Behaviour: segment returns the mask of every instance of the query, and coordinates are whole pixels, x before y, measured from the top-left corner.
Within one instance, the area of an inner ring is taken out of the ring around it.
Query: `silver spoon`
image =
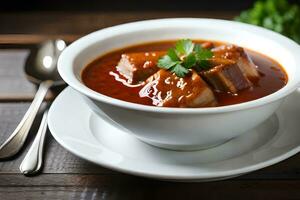
[[[23,160],[19,168],[21,172],[25,175],[31,175],[37,173],[41,169],[43,160],[43,151],[45,139],[47,128],[47,122],[48,110],[46,110],[43,115],[43,116],[39,129],[35,138],[29,150]]]
[[[30,129],[41,105],[46,95],[49,88],[53,86],[58,86],[64,84],[57,71],[57,61],[60,54],[66,46],[66,43],[62,40],[52,40],[42,43],[37,49],[32,51],[27,60],[25,66],[25,73],[28,79],[34,83],[40,85],[35,96],[32,103],[21,121],[17,127],[7,140],[0,146],[0,159],[6,159],[13,156],[19,152],[23,145],[28,135]]]

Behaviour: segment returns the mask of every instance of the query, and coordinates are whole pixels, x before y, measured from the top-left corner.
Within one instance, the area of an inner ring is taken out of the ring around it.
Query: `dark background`
[[[241,10],[249,7],[253,4],[254,0],[3,0],[1,2],[0,11],[79,11],[116,10],[207,10],[205,11],[214,10],[220,10],[224,11]],[[291,2],[300,4],[300,0],[291,0]]]

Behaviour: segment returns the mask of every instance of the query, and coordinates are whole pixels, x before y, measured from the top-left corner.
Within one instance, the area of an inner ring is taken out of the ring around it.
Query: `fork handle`
[[[25,175],[31,175],[36,173],[41,169],[43,158],[43,151],[45,139],[47,128],[47,120],[48,110],[46,110],[43,115],[43,116],[39,129],[35,138],[28,152],[24,158],[20,166],[20,171]]]
[[[40,85],[32,103],[21,121],[17,127],[11,135],[0,147],[0,159],[5,159],[13,156],[17,153],[18,153],[24,144],[34,120],[43,101],[46,95],[49,88],[53,85],[53,81],[43,81]]]

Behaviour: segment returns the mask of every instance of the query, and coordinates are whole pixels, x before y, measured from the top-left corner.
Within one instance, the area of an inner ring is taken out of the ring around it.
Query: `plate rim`
[[[267,167],[273,165],[293,156],[300,152],[300,144],[291,149],[285,153],[267,160],[241,168],[230,170],[214,172],[213,174],[205,173],[207,174],[189,175],[166,175],[158,173],[147,172],[131,169],[121,167],[110,163],[106,163],[101,160],[93,159],[84,155],[85,153],[80,152],[80,150],[72,148],[69,144],[62,139],[53,129],[54,125],[51,119],[52,113],[57,101],[60,101],[62,95],[70,91],[77,92],[77,91],[68,86],[68,87],[64,89],[54,101],[51,106],[49,110],[48,121],[48,126],[51,133],[55,140],[64,148],[73,154],[79,157],[84,160],[88,161],[106,168],[114,170],[120,172],[137,176],[165,180],[173,181],[177,180],[186,181],[192,181],[210,179],[224,178],[228,177],[229,178],[235,175],[241,175]],[[247,154],[242,154],[242,155],[235,157],[235,159],[242,156]]]

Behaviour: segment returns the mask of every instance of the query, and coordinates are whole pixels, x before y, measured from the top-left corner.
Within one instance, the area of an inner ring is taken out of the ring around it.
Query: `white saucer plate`
[[[167,180],[178,181],[210,181],[231,178],[269,166],[291,157],[300,151],[300,90],[298,90],[288,97],[274,115],[256,128],[249,131],[241,136],[216,147],[199,151],[183,152],[166,150],[151,146],[142,142],[131,135],[113,126],[91,111],[84,101],[79,93],[68,87],[57,97],[50,108],[48,120],[49,128],[53,136],[61,145],[74,154],[84,159],[108,168],[122,172],[145,177]]]

